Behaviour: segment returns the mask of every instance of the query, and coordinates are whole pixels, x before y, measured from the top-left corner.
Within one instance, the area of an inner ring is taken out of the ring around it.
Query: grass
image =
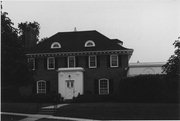
[[[72,117],[81,118],[94,119],[101,120],[106,119],[104,120],[120,119],[124,120],[125,119],[129,120],[132,119],[141,120],[139,119],[146,120],[151,120],[155,119],[158,120],[162,119],[163,120],[167,119],[169,120],[176,119],[180,119],[180,113],[179,108],[180,110],[180,105],[178,104],[168,104],[162,103],[164,104],[156,103],[144,103],[146,104],[140,103],[78,103],[76,104],[72,104],[62,107],[57,111],[56,116]]]
[[[1,115],[1,120],[4,121],[18,121],[22,119],[26,118],[26,116],[22,116],[8,115],[3,115],[5,114]]]
[[[161,120],[166,120],[180,119],[180,104],[176,103],[112,103],[108,102],[110,103],[73,103],[63,107],[59,108],[55,114],[55,116],[71,117],[78,118],[83,118],[101,120],[105,119],[106,120],[111,120],[115,119],[122,120],[128,119],[127,120],[135,119],[138,120],[142,119],[143,120],[154,120],[152,119]],[[2,102],[1,107],[2,112],[7,112],[24,113],[28,113],[33,114],[38,113],[38,112],[42,105],[43,106],[47,106],[52,104],[29,103],[3,103]],[[48,121],[51,119],[43,119]],[[55,121],[57,120],[52,119]],[[41,121],[41,120],[42,119],[38,120]]]
[[[41,107],[51,105],[53,104],[48,104],[34,103],[1,103],[1,111],[4,112],[10,112],[21,113],[25,113],[34,114],[38,113]]]

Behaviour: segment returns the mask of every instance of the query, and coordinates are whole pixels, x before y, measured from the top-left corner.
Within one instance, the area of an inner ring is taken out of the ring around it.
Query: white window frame
[[[53,57],[48,57],[47,60],[47,69],[50,70],[54,70],[55,68],[55,58]],[[53,59],[53,68],[50,68],[49,65],[49,59]]]
[[[37,81],[36,85],[37,85],[36,89],[37,87],[37,94],[46,94],[46,90],[47,86],[46,81],[43,80],[38,80],[40,81]],[[39,87],[39,83],[45,83],[45,88],[43,89]]]
[[[90,40],[88,40],[87,42],[86,40],[85,47],[95,47],[95,45],[94,41]],[[90,43],[93,45],[88,45]]]
[[[53,42],[51,45],[51,49],[54,49],[61,48],[61,44],[58,42]],[[55,47],[53,46],[58,45],[58,47]]]
[[[119,65],[119,59],[118,55],[110,55],[110,67],[118,67]],[[116,63],[117,61],[117,65],[113,66],[115,65],[112,65],[112,57],[115,56],[117,57]]]
[[[99,84],[98,82],[99,86],[99,95],[108,95],[109,93],[109,79],[103,78],[101,79],[99,79]],[[101,85],[100,85],[102,80],[106,80],[107,82],[107,93],[102,93],[101,90]]]
[[[95,55],[90,55],[88,59],[89,64],[89,68],[96,68],[97,66],[97,56]],[[90,60],[91,57],[95,57],[95,66],[91,66],[90,62],[91,63],[90,61],[91,59]]]
[[[32,59],[33,62],[33,66],[32,70],[35,70],[35,58],[28,58],[28,62],[29,64]]]
[[[75,56],[68,56],[68,61],[67,62],[68,68],[71,68],[70,65],[69,61],[70,63],[69,59],[70,61],[70,58],[72,58],[74,59],[74,66],[72,68],[75,67],[76,67],[76,61]]]

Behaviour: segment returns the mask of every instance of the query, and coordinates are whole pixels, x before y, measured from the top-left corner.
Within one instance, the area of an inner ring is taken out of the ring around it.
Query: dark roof
[[[97,31],[93,30],[91,31],[83,31],[65,32],[59,32],[52,36],[46,40],[37,44],[37,46],[29,52],[27,53],[45,53],[62,52],[72,52],[89,51],[96,51],[113,50],[128,50],[128,48],[126,48],[117,44],[118,43],[108,38]],[[93,40],[95,43],[95,47],[85,47],[85,42],[88,40]],[[51,49],[51,44],[54,42],[58,42],[61,44],[61,48],[55,49]]]

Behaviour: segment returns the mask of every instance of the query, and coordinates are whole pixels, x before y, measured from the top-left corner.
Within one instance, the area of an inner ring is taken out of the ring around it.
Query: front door
[[[73,99],[74,95],[74,80],[66,80],[65,83],[65,90],[66,96],[65,94],[65,99]]]

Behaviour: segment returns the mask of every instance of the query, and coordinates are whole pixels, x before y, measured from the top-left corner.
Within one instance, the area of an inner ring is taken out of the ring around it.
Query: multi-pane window
[[[113,67],[118,67],[118,55],[111,55],[110,58],[110,66]]]
[[[75,67],[75,56],[69,56],[68,59],[68,67]]]
[[[109,80],[107,79],[100,79],[99,82],[99,94],[101,95],[105,95],[109,94]]]
[[[42,80],[38,81],[37,82],[37,93],[46,93],[46,81]]]
[[[86,40],[85,47],[95,47],[95,45],[94,41],[90,40],[88,40],[87,42]]]
[[[89,55],[89,68],[96,68],[97,62],[96,56],[95,55],[91,55],[90,57]]]
[[[61,47],[60,43],[56,42],[54,42],[53,44],[52,42],[51,49],[61,48]]]
[[[55,69],[55,58],[54,57],[50,57],[48,58],[47,59],[47,68],[48,70]]]
[[[28,64],[30,69],[35,70],[35,58],[28,58]]]

